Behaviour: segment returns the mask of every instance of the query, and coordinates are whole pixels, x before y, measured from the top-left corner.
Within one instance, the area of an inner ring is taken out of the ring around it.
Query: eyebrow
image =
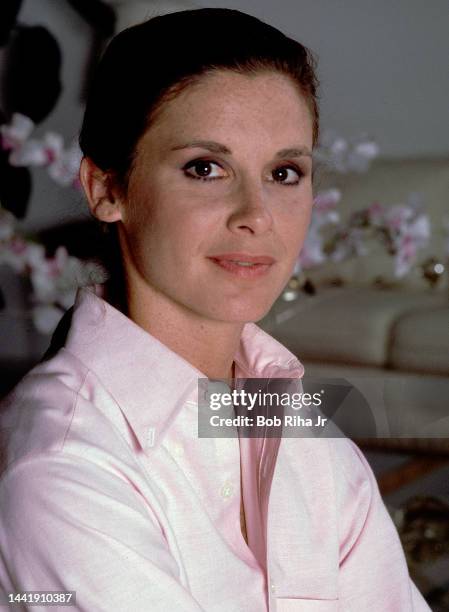
[[[173,151],[189,148],[203,148],[215,153],[231,155],[232,153],[230,149],[224,145],[214,141],[202,140],[195,140],[176,146],[171,149]],[[288,157],[298,157],[305,156],[312,157],[311,151],[306,146],[298,145],[300,146],[282,149],[276,153],[274,157],[277,159]]]

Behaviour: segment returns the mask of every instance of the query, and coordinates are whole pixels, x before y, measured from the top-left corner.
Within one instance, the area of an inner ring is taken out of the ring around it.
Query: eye
[[[280,166],[273,170],[271,174],[274,181],[280,183],[284,185],[295,185],[299,184],[300,180],[304,174],[298,167],[291,165],[287,165],[285,166]]]
[[[219,164],[210,160],[197,159],[189,162],[183,167],[184,173],[190,178],[208,181],[224,178],[225,176],[223,169]]]

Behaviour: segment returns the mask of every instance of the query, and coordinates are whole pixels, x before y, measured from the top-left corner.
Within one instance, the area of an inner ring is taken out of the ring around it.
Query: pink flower
[[[379,154],[379,148],[377,144],[370,140],[362,140],[354,145],[348,156],[347,165],[349,170],[357,172],[364,172],[368,170],[371,163]]]
[[[298,259],[299,264],[302,269],[308,269],[318,265],[324,262],[326,258],[322,249],[322,245],[317,242],[310,242],[309,244],[305,243],[302,249]]]
[[[59,134],[52,132],[46,133],[42,140],[30,139],[29,137],[34,127],[34,123],[25,116],[14,114],[11,126],[4,126],[0,128],[2,136],[2,148],[10,150],[9,163],[13,166],[19,167],[36,166],[47,166],[49,174],[56,182],[63,186],[72,185],[76,187],[79,185],[78,174],[82,155],[78,143],[74,142],[65,150],[63,139]]]
[[[76,185],[78,178],[79,170],[82,154],[77,143],[73,142],[71,146],[66,149],[62,149],[55,157],[53,162],[49,165],[48,170],[50,176],[59,184],[63,186]]]
[[[400,232],[404,230],[406,225],[411,219],[413,215],[413,210],[406,205],[399,204],[395,205],[388,209],[385,216],[387,227],[395,231],[399,231]]]
[[[351,142],[343,138],[333,131],[325,131],[322,135],[320,143],[314,150],[314,159],[318,162],[330,167],[335,171],[340,173],[344,173],[352,171],[359,172],[364,172],[368,170],[373,159],[379,155],[379,147],[375,142],[364,135]]]
[[[341,194],[340,190],[336,189],[329,189],[329,190],[318,192],[314,198],[314,210],[319,213],[334,210],[341,199]]]
[[[374,225],[380,225],[384,222],[385,214],[385,209],[383,205],[378,202],[374,202],[367,208],[368,218],[369,222]]]
[[[27,250],[28,246],[25,240],[16,235],[12,235],[9,239],[2,242],[0,242],[0,263],[4,263],[10,266],[14,270],[19,273],[23,273],[27,267]]]
[[[48,153],[44,145],[39,141],[34,139],[30,139],[17,148],[13,149],[9,156],[9,163],[13,166],[17,167],[36,166],[45,166],[48,162]]]
[[[13,151],[21,146],[27,140],[34,129],[34,122],[29,118],[19,113],[13,113],[10,124],[0,126],[1,142],[2,149]]]
[[[408,273],[416,257],[418,250],[426,245],[430,237],[430,225],[429,218],[425,215],[421,214],[406,226],[402,226],[402,233],[394,240],[394,245],[396,250],[395,263],[395,276],[401,277]]]

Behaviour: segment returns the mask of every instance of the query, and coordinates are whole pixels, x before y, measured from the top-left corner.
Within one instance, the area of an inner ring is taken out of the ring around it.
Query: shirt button
[[[275,592],[276,588],[274,583],[273,582],[270,584],[270,588],[273,593]]]
[[[148,447],[153,447],[155,443],[155,435],[156,433],[155,428],[151,427],[149,427],[147,433],[147,443]]]
[[[221,491],[221,496],[225,499],[230,498],[233,494],[234,488],[232,483],[231,482],[227,482],[222,486]]]

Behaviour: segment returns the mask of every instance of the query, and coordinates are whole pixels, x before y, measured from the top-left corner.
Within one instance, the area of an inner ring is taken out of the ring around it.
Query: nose
[[[228,220],[228,226],[230,230],[237,233],[242,232],[254,234],[262,234],[272,229],[273,221],[273,217],[267,201],[268,195],[263,193],[263,186],[255,182],[245,181],[240,184],[233,195],[233,208]]]

